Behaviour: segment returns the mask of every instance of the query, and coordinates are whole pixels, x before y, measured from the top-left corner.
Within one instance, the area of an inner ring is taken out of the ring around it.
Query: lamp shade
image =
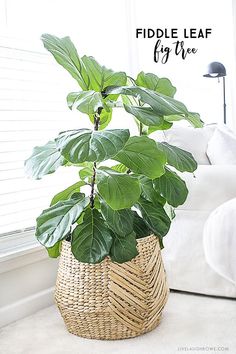
[[[212,62],[208,65],[207,69],[207,73],[204,75],[202,76],[206,77],[213,78],[219,77],[223,77],[226,76],[226,71],[225,67],[222,63],[218,62]]]

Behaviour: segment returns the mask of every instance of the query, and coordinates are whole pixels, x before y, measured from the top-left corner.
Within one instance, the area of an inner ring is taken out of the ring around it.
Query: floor
[[[0,329],[0,354],[119,354],[171,354],[184,352],[195,353],[236,353],[236,301],[224,299],[217,299],[185,294],[171,293],[165,309],[162,322],[160,326],[150,333],[133,339],[129,339],[121,341],[104,341],[90,340],[77,337],[68,333],[65,328],[62,320],[55,306],[50,307],[38,312],[31,316]]]

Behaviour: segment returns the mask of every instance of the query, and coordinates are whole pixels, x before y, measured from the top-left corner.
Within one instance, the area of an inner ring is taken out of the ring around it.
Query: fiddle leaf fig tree
[[[130,260],[137,255],[137,239],[153,234],[157,236],[163,248],[163,238],[168,232],[171,222],[171,209],[184,203],[188,193],[186,185],[177,172],[192,172],[198,167],[192,155],[188,152],[163,142],[158,142],[149,137],[150,133],[159,130],[171,129],[174,122],[185,119],[198,129],[203,124],[197,113],[189,112],[184,104],[174,99],[176,89],[167,78],[159,78],[155,74],[140,72],[135,79],[122,72],[115,72],[99,64],[93,57],[87,56],[80,57],[74,45],[69,37],[60,38],[45,33],[42,37],[44,46],[61,66],[78,82],[78,92],[70,92],[67,97],[68,109],[78,109],[78,125],[75,129],[62,132],[44,145],[35,147],[32,154],[25,162],[25,171],[28,176],[35,179],[40,179],[45,175],[53,173],[64,166],[77,166],[79,174],[78,181],[54,196],[49,207],[41,213],[37,219],[36,236],[39,242],[47,248],[50,257],[59,257],[62,240],[71,241],[71,249],[74,256],[79,262],[94,263],[100,262],[109,255],[113,261],[122,263]],[[124,110],[125,118],[120,124],[120,129],[108,129],[114,109]],[[130,132],[125,126],[125,119],[133,119],[138,126],[138,134],[130,137]],[[88,126],[84,128],[80,126],[80,113],[88,116]],[[85,187],[90,191],[86,194],[80,190]]]

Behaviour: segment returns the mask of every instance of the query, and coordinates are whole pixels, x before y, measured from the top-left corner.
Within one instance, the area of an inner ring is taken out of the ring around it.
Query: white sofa
[[[181,127],[172,128],[164,133],[164,136],[160,136],[160,133],[152,135],[159,140],[164,140],[171,144],[192,152],[199,165],[194,174],[183,173],[182,178],[186,181],[189,191],[188,199],[184,204],[176,209],[176,218],[173,220],[171,228],[164,240],[164,244],[163,257],[168,278],[170,288],[178,290],[218,296],[236,297],[236,286],[231,282],[219,275],[208,264],[205,257],[203,245],[203,233],[204,225],[208,217],[213,210],[226,201],[236,197],[236,165],[211,165],[206,154],[207,146],[208,142],[211,138],[216,128],[214,124],[201,129],[197,129]]]

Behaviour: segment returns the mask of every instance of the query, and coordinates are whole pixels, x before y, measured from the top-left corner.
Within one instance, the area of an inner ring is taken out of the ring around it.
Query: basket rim
[[[147,236],[137,239],[137,244],[141,246],[141,244],[148,243],[152,240],[156,239],[159,244],[159,248],[160,246],[159,237],[154,234],[150,234],[152,235]],[[118,263],[113,261],[112,261],[109,255],[102,260],[102,261],[98,263],[93,263],[81,262],[77,260],[80,263],[91,265],[95,265],[105,261],[106,260],[110,260],[110,262],[114,263]],[[63,240],[62,242],[66,248],[66,249],[70,249],[70,252],[72,252],[71,249],[71,242],[66,240]],[[126,263],[131,261],[136,258],[139,254],[137,256],[132,259],[132,260],[121,263],[118,264],[121,264]]]

